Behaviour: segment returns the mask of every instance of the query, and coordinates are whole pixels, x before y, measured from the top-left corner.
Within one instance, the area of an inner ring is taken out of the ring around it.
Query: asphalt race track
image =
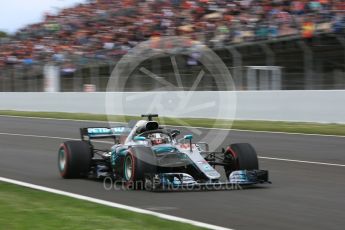
[[[255,146],[260,157],[279,158],[306,161],[302,162],[259,158],[260,168],[269,170],[273,185],[262,185],[252,189],[228,191],[155,193],[143,191],[106,191],[101,182],[86,180],[64,180],[59,177],[57,167],[57,149],[63,138],[79,138],[79,127],[88,126],[99,126],[99,123],[72,121],[6,117],[0,116],[0,176],[89,196],[177,216],[221,226],[238,229],[345,229],[345,138],[340,137],[299,135],[237,131],[230,131],[226,143],[243,142],[250,142]],[[336,165],[323,165],[316,162],[338,164]]]

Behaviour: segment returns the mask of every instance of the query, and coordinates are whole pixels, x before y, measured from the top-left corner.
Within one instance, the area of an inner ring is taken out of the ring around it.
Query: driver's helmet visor
[[[153,145],[164,144],[168,143],[170,142],[170,138],[167,134],[159,133],[154,133],[149,135],[149,139],[150,139]]]

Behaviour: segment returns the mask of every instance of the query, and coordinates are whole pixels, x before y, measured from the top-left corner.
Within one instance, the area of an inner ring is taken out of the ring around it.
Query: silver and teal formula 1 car
[[[190,189],[201,188],[212,189],[235,188],[239,186],[244,186],[265,183],[269,183],[268,170],[259,170],[257,154],[252,146],[246,143],[232,144],[225,146],[221,152],[209,152],[207,143],[194,143],[192,134],[181,136],[181,132],[176,129],[168,129],[152,119],[159,115],[141,115],[148,120],[130,121],[127,125],[108,128],[98,127],[81,128],[81,141],[67,141],[61,144],[58,153],[58,168],[62,178],[79,178],[83,177],[96,178],[108,178],[123,184],[129,188],[150,190],[154,191],[174,189]],[[109,149],[96,149],[92,140],[101,138],[112,138],[115,144]],[[215,166],[225,170],[216,171]]]

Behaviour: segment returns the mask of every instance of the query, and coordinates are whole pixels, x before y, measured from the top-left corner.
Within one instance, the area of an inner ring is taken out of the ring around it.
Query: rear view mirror
[[[192,152],[192,141],[193,135],[189,134],[190,135],[185,135],[184,138],[185,140],[189,140],[190,152]]]
[[[185,134],[184,139],[188,140],[192,140],[193,136],[194,135],[188,134],[190,135],[186,135]]]

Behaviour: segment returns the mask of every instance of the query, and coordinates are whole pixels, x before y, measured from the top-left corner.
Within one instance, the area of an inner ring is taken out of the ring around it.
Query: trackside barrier
[[[344,104],[345,94],[345,90],[305,90],[303,91],[249,91],[225,92],[203,91],[193,92],[193,97],[189,103],[197,105],[204,102],[205,98],[216,97],[223,97],[228,98],[237,96],[236,117],[237,120],[257,120],[315,122],[328,123],[345,123],[345,108]],[[38,111],[79,113],[106,114],[106,108],[105,101],[106,93],[101,92],[91,93],[33,93],[27,92],[21,93],[1,92],[0,110]],[[113,92],[114,104],[120,106],[124,103],[121,99],[115,99],[130,95],[135,95],[136,100],[131,103],[127,103],[124,112],[127,115],[138,115],[147,111],[147,104],[150,97],[159,96],[165,92],[133,92],[127,93]],[[211,111],[215,109],[204,110],[200,111],[190,112],[182,117],[201,117],[216,118]],[[233,106],[223,106],[222,110],[226,115],[227,109],[233,109]],[[160,116],[171,116],[168,111]],[[177,96],[186,92],[174,92]],[[228,118],[221,115],[217,118]]]

